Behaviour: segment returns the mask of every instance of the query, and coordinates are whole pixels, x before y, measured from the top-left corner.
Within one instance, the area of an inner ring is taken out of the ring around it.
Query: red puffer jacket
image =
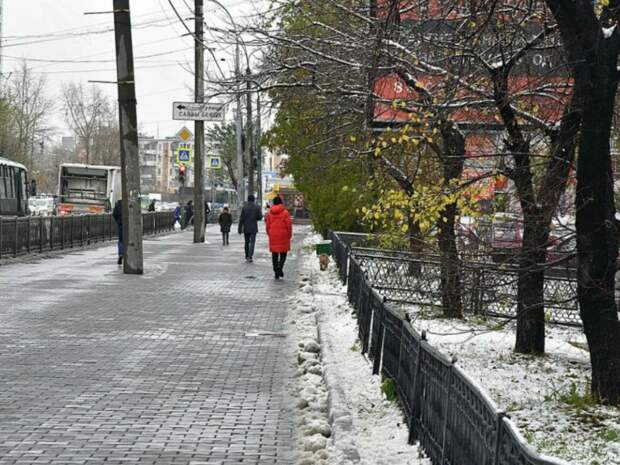
[[[272,206],[265,220],[266,226],[266,231],[269,238],[269,248],[271,253],[282,253],[290,251],[290,246],[292,234],[292,222],[289,213],[282,204]]]

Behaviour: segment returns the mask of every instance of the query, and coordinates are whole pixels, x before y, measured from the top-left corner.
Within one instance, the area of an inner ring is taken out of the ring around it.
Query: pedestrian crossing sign
[[[208,157],[208,167],[211,169],[218,170],[222,168],[222,166],[221,157],[217,156],[210,156],[212,157]]]
[[[193,151],[191,147],[187,146],[179,146],[176,150],[176,154],[177,164],[190,164],[192,160]]]

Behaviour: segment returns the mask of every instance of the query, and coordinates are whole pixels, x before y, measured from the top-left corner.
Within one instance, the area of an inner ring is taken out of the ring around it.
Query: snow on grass
[[[597,406],[588,395],[589,389],[590,366],[586,340],[581,329],[548,325],[546,339],[546,355],[542,357],[514,354],[515,323],[504,320],[471,317],[460,321],[442,319],[436,311],[406,305],[412,324],[418,331],[426,330],[429,342],[445,354],[456,356],[460,367],[487,391],[500,408],[506,410],[528,442],[544,454],[561,458],[575,465],[620,465],[620,408]]]
[[[302,286],[293,300],[299,310],[295,323],[298,332],[299,384],[299,406],[302,415],[301,428],[304,439],[304,451],[300,459],[300,464],[326,463],[333,465],[356,463],[367,465],[430,465],[428,459],[419,459],[419,448],[407,444],[408,430],[401,411],[395,403],[387,400],[381,390],[381,379],[371,374],[371,365],[359,352],[356,323],[352,316],[352,310],[346,300],[345,288],[339,283],[333,262],[327,272],[320,272],[313,245],[322,239],[318,236],[307,236],[304,242],[304,253],[302,257]],[[324,411],[322,391],[319,387],[328,388],[328,409]],[[316,332],[315,313],[319,320],[320,341],[315,341],[311,336]],[[318,408],[315,400],[315,389],[320,400]],[[324,424],[325,418],[329,418],[329,426]]]

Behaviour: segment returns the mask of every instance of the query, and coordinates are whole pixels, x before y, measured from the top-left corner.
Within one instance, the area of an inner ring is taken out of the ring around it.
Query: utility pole
[[[195,121],[195,144],[194,149],[195,153],[194,166],[194,243],[205,243],[205,222],[204,189],[204,121]],[[203,40],[204,36],[203,15],[204,0],[195,0],[195,100],[198,104],[204,102],[204,51]]]
[[[236,39],[237,41],[235,51],[235,69],[236,91],[236,142],[237,160],[238,182],[238,211],[240,215],[243,204],[245,200],[245,186],[244,169],[242,143],[242,135],[243,127],[241,105],[241,88],[239,64],[239,38],[237,35]]]
[[[3,57],[4,51],[2,46],[3,38],[3,20],[4,16],[3,5],[3,0],[0,0],[0,78],[2,77],[3,65]]]
[[[250,76],[251,72],[249,66],[246,70],[246,103],[247,119],[246,138],[246,149],[248,153],[246,160],[248,160],[248,194],[254,194],[255,189],[254,178],[254,148],[253,137],[254,125],[252,115],[252,96],[251,87],[252,85]]]
[[[263,194],[262,171],[262,151],[261,140],[262,136],[261,131],[261,104],[260,91],[257,91],[257,103],[256,134],[256,144],[257,171],[257,182],[258,204],[262,209],[263,201]]]
[[[117,70],[119,110],[121,164],[122,174],[122,205],[124,256],[124,274],[143,274],[143,252],[142,235],[143,231],[140,196],[140,181],[135,84],[129,0],[113,0]]]

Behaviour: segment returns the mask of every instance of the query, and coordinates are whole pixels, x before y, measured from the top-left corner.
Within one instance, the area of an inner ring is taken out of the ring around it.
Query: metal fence
[[[373,373],[390,379],[395,383],[398,400],[403,409],[409,428],[409,443],[418,441],[434,465],[568,465],[564,461],[540,455],[528,445],[505,413],[499,410],[492,400],[450,359],[429,345],[424,333],[420,334],[411,326],[400,309],[390,303],[372,286],[363,265],[340,234],[331,232],[333,257],[347,286],[348,299],[356,311],[362,352],[373,361]],[[341,273],[346,268],[346,274]]]
[[[361,265],[371,286],[379,291],[389,302],[430,306],[438,306],[441,302],[441,264],[439,255],[428,253],[421,255],[403,251],[395,251],[375,248],[372,236],[362,234],[337,232],[338,240],[333,242],[334,254],[339,263],[343,263],[349,253],[354,256]],[[518,267],[513,264],[499,264],[470,257],[461,257],[461,293],[465,313],[497,317],[516,318]],[[576,270],[571,267],[556,267],[545,269],[544,294],[544,304],[547,322],[558,324],[576,326],[581,326],[577,297],[577,285]],[[346,282],[348,270],[344,267],[340,271],[341,279]]]
[[[15,257],[33,253],[82,247],[93,243],[116,240],[117,236],[117,226],[111,214],[101,215],[77,215],[65,216],[0,218],[0,258]],[[143,235],[151,235],[174,230],[174,212],[143,213]]]

